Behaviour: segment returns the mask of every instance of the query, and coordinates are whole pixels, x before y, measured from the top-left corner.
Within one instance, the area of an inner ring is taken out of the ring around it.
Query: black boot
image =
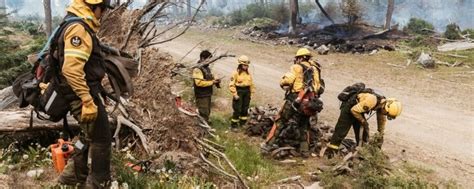
[[[230,131],[231,130],[233,132],[237,132],[238,131],[239,123],[237,122],[231,121]]]

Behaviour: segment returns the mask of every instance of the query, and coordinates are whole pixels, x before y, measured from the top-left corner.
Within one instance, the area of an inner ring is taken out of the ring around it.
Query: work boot
[[[244,120],[240,119],[240,127],[246,126],[245,125],[247,122],[247,120]]]
[[[334,146],[330,147],[329,145],[324,153],[325,154],[323,155],[328,157],[328,159],[332,159],[333,157],[337,155],[338,149],[333,148],[336,146]]]
[[[74,186],[78,186],[80,189],[80,186],[83,186],[86,181],[87,177],[87,175],[79,174],[81,175],[76,175],[76,172],[74,166],[74,161],[68,161],[68,163],[61,174],[60,175],[58,179],[58,183],[59,183],[62,185]]]
[[[238,132],[238,127],[239,125],[238,124],[240,123],[236,122],[231,122],[230,130],[233,132]]]
[[[278,148],[278,146],[274,144],[268,144],[264,142],[260,144],[261,153],[265,155],[268,154],[269,154],[274,150]]]

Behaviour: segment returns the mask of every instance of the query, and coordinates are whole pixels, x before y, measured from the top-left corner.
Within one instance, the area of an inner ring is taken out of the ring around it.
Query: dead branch
[[[195,137],[194,136],[194,140],[204,147],[205,148],[214,152],[221,156],[226,162],[229,166],[234,172],[237,175],[238,179],[242,185],[244,187],[248,189],[249,188],[248,186],[240,175],[240,174],[235,167],[227,157],[225,154],[216,149],[210,145]]]
[[[375,34],[370,34],[366,36],[365,35],[362,39],[364,40],[366,39],[377,38],[382,38],[386,37],[386,34],[392,30],[390,29],[386,29],[384,30],[383,30],[379,32],[373,33]]]
[[[298,180],[302,178],[300,175],[296,175],[298,176],[294,176],[278,180],[277,183],[280,184],[289,182],[293,182]]]
[[[147,153],[148,155],[149,153],[149,148],[147,144],[147,139],[143,132],[141,128],[136,125],[129,120],[124,117],[120,115],[118,116],[117,117],[117,128],[116,132],[113,137],[118,137],[118,132],[120,130],[119,127],[121,127],[122,124],[127,126],[134,130],[139,137],[142,143],[142,145]],[[116,134],[117,134],[117,136],[115,135]]]
[[[228,177],[234,180],[238,180],[239,179],[235,176],[225,171],[214,164],[206,158],[205,157],[201,152],[200,155],[200,156],[203,161],[207,164],[214,168],[215,169],[219,172]]]
[[[434,52],[434,54],[443,55],[444,56],[448,56],[456,58],[470,58],[467,56],[460,55],[454,54],[448,54],[444,53]]]
[[[330,20],[332,24],[336,24],[335,23],[333,20],[325,10],[320,3],[319,0],[315,0],[315,1],[319,8],[326,17],[326,19],[327,17],[329,21]]]
[[[406,66],[396,65],[398,64],[387,63],[387,65],[399,68],[404,68],[402,69],[406,68]]]
[[[205,0],[202,0],[198,7],[197,7],[196,11],[192,17],[187,21],[188,23],[186,27],[186,28],[176,35],[172,37],[161,41],[153,42],[152,42],[158,35],[154,36],[149,40],[148,40],[144,43],[141,44],[140,47],[146,47],[159,44],[165,43],[175,39],[179,37],[185,33],[190,27],[192,23],[195,19],[198,13],[201,9],[203,5],[205,2]]]
[[[139,26],[140,26],[140,22],[144,16],[154,9],[155,7],[161,3],[163,3],[163,1],[159,0],[156,0],[152,1],[148,1],[148,2],[143,8],[139,16],[134,20],[130,29],[127,33],[126,36],[125,40],[120,49],[121,50],[123,51],[128,44],[130,40],[131,36],[136,30],[140,29]],[[161,6],[165,6],[167,4],[165,3]]]
[[[235,57],[235,55],[229,54],[227,52],[223,54],[216,57],[212,58],[200,63],[197,65],[190,67],[194,69],[195,68],[202,67],[210,64],[220,59],[227,57]]]
[[[176,62],[181,63],[183,59],[187,56],[197,47],[205,41],[201,41],[198,43],[189,50],[181,59]]]

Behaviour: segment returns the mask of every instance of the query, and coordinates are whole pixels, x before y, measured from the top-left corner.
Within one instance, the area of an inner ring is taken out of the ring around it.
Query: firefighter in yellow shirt
[[[194,90],[196,105],[198,109],[200,115],[208,122],[211,110],[211,98],[213,94],[213,86],[220,88],[220,79],[215,79],[208,65],[204,65],[194,69],[192,74]],[[202,63],[212,57],[212,54],[207,50],[205,50],[200,53],[200,59],[197,63]]]
[[[377,118],[378,132],[383,136],[384,131],[387,118],[390,120],[394,119],[401,114],[402,108],[402,104],[397,99],[391,98],[386,98],[373,92],[371,89],[365,89],[361,92],[352,94],[349,100],[342,102],[340,109],[340,115],[333,135],[328,146],[329,151],[333,151],[338,150],[339,146],[344,138],[346,137],[352,125],[353,127],[357,145],[361,145],[360,138],[360,128],[363,128],[362,139],[363,143],[367,143],[369,138],[369,125],[367,120],[365,114],[371,114],[374,110]]]
[[[270,132],[264,145],[262,145],[262,149],[265,153],[276,146],[281,145],[283,139],[279,136],[288,125],[291,118],[296,121],[298,131],[298,135],[293,138],[299,138],[300,142],[298,146],[301,154],[305,157],[307,157],[309,153],[309,146],[307,138],[307,132],[310,127],[310,115],[306,112],[303,111],[301,102],[298,101],[306,95],[314,95],[314,98],[318,98],[321,93],[321,85],[320,68],[316,67],[316,63],[311,60],[312,56],[310,51],[306,48],[302,48],[297,51],[295,58],[295,63],[290,67],[290,71],[284,75],[280,82],[280,86],[287,91],[285,98],[285,103],[281,111],[279,119],[276,122],[274,132]],[[315,113],[316,110],[311,110],[311,113]]]
[[[62,74],[61,78],[62,82],[67,83],[76,96],[70,105],[70,113],[79,121],[82,131],[79,140],[75,144],[75,150],[65,169],[61,174],[58,180],[59,183],[67,185],[85,185],[86,188],[106,188],[110,182],[111,140],[111,134],[108,121],[108,116],[99,94],[101,91],[101,82],[105,74],[101,52],[100,43],[95,33],[99,30],[100,24],[99,20],[107,8],[111,8],[109,0],[74,0],[71,5],[67,9],[67,14],[64,25],[60,27],[59,36],[56,40],[57,46],[57,57],[62,66],[61,72]],[[89,169],[88,164],[89,157],[92,161]],[[71,18],[76,18],[75,21],[68,22]]]
[[[249,67],[250,61],[248,57],[243,55],[238,58],[238,65],[237,70],[233,72],[230,81],[229,85],[229,89],[233,97],[232,105],[233,109],[233,114],[231,120],[231,129],[235,131],[239,126],[244,126],[248,118],[248,110],[251,98],[255,92],[255,88],[251,74],[249,72]]]

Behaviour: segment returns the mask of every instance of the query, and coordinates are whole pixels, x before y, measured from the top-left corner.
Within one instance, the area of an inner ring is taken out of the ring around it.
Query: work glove
[[[219,79],[214,80],[213,82],[217,88],[221,88],[220,84],[221,82],[221,80]]]
[[[240,99],[240,98],[238,95],[234,95],[233,98],[233,100],[237,100],[236,101]]]
[[[97,107],[94,102],[92,98],[92,97],[88,98],[87,98],[84,100],[82,102],[81,121],[83,123],[90,123],[96,120],[98,111]]]

